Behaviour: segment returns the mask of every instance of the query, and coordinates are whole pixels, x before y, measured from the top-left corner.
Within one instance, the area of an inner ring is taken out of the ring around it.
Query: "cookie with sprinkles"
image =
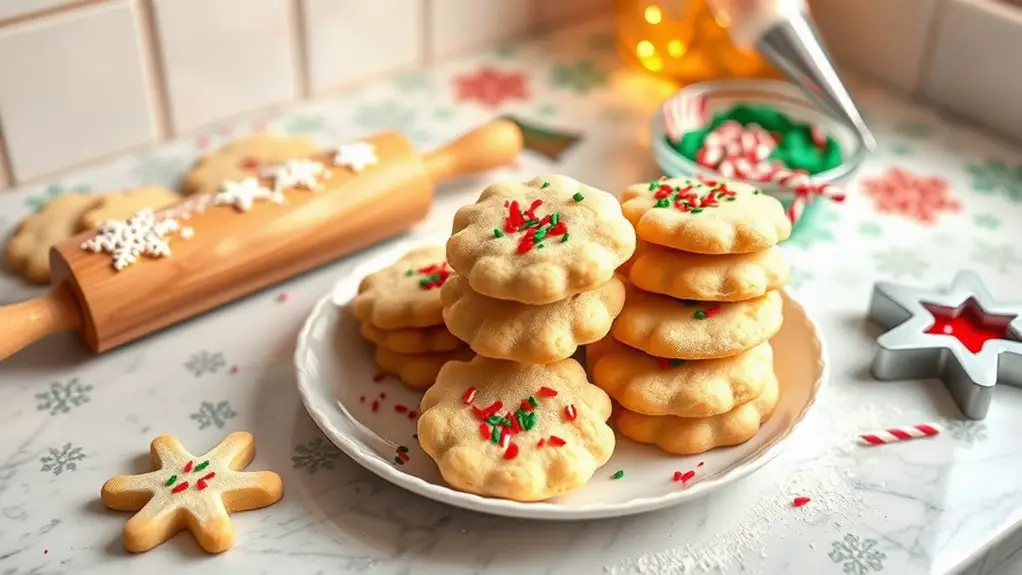
[[[634,230],[622,215],[620,206],[612,195],[565,176],[552,175],[535,178],[526,182],[502,182],[491,185],[483,191],[476,203],[459,209],[454,218],[453,232],[447,243],[447,256],[452,268],[465,277],[474,291],[490,297],[535,305],[549,304],[602,285],[609,281],[618,267],[632,255],[635,242]]]
[[[351,305],[352,312],[358,320],[384,330],[429,327],[443,325],[440,289],[452,271],[444,260],[444,248],[439,246],[424,246],[410,251],[388,267],[368,275],[360,283],[358,292]]]
[[[472,290],[463,276],[455,274],[445,284],[441,291],[444,319],[452,333],[469,344],[476,353],[488,357],[537,364],[546,364],[572,357],[578,346],[598,340],[607,334],[624,303],[625,291],[622,281],[616,277],[595,289],[546,305],[530,305],[487,297]]]
[[[767,249],[788,238],[791,232],[791,225],[780,202],[750,185],[732,181],[678,178],[636,184],[623,191],[621,199],[623,213],[635,227],[639,238],[652,243],[688,252],[703,254],[727,254],[748,253]]]
[[[367,340],[373,343],[403,354],[418,354],[451,351],[464,346],[463,342],[456,337],[444,326],[387,330],[381,329],[369,323],[361,323],[361,334]]]
[[[215,194],[220,191],[221,185],[227,181],[239,181],[258,176],[269,166],[285,163],[289,160],[307,158],[315,154],[318,148],[314,141],[305,137],[261,133],[252,135],[227,144],[199,159],[184,176],[181,191],[185,194]]]
[[[685,418],[668,415],[658,416],[638,414],[615,406],[613,421],[618,432],[625,437],[640,443],[656,445],[660,449],[669,453],[681,455],[694,455],[719,447],[738,445],[752,438],[773,412],[779,400],[780,390],[777,379],[766,382],[761,393],[754,399],[722,414],[700,418]]]
[[[241,470],[250,464],[255,454],[254,437],[248,432],[230,433],[217,447],[200,456],[191,455],[177,439],[169,435],[160,436],[152,441],[150,449],[153,471],[137,475],[116,476],[106,482],[101,489],[101,499],[106,506],[115,510],[136,512],[124,526],[124,544],[128,551],[137,553],[152,549],[181,531],[188,529],[203,550],[209,553],[220,553],[233,546],[235,536],[229,513],[261,508],[273,504],[283,496],[283,486],[280,476],[270,471],[246,472]]]
[[[782,322],[782,299],[778,291],[771,291],[760,297],[746,301],[717,303],[680,300],[639,290],[627,283],[626,303],[612,329],[613,336],[619,341],[654,356],[674,359],[699,360],[729,357],[748,350],[768,340],[780,329]]]
[[[595,360],[590,362],[590,374],[593,382],[604,390],[621,406],[633,412],[648,415],[669,415],[689,418],[711,416],[727,412],[757,397],[768,383],[777,380],[773,370],[773,353],[769,342],[762,343],[745,352],[732,357],[699,361],[690,361],[654,357],[608,337],[600,345],[605,348]]]
[[[576,361],[569,359],[543,366],[523,364],[478,356],[470,362],[451,362],[444,366],[437,378],[437,382],[423,397],[417,426],[418,438],[423,450],[435,460],[445,481],[458,490],[517,501],[539,501],[578,489],[591,479],[594,473],[609,460],[615,445],[614,433],[606,422],[611,413],[611,402],[604,391],[588,383],[583,369]]]
[[[472,359],[474,355],[468,348],[460,347],[451,351],[433,353],[411,354],[401,353],[382,346],[377,346],[374,357],[376,364],[383,372],[395,375],[408,387],[419,390],[426,389],[433,385],[440,370],[447,362],[456,360],[465,361]]]
[[[762,296],[769,291],[783,287],[788,281],[790,270],[781,248],[775,247],[751,253],[714,256],[678,251],[640,241],[628,272],[629,279],[638,288],[646,291],[689,300],[726,302],[747,300]]]

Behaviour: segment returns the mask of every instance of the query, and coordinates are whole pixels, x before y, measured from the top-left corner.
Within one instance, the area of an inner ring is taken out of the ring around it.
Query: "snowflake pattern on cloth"
[[[1010,166],[1001,159],[991,158],[980,164],[971,164],[966,167],[966,171],[973,177],[973,189],[978,192],[989,194],[1003,193],[1010,202],[1017,203],[1022,203],[1022,164]]]
[[[127,220],[110,220],[103,223],[96,236],[82,243],[81,248],[94,253],[106,253],[111,255],[114,269],[120,271],[132,265],[143,255],[150,258],[161,258],[171,255],[170,234],[180,230],[180,226],[176,218],[166,217],[157,218],[154,211],[148,208],[139,211]]]
[[[232,419],[238,415],[231,407],[228,401],[221,401],[215,404],[203,400],[198,411],[190,415],[190,419],[195,420],[198,424],[200,430],[213,426],[219,429],[223,428],[227,420]]]
[[[907,277],[916,279],[921,278],[929,268],[929,262],[919,255],[918,251],[911,248],[899,246],[890,246],[883,250],[872,253],[877,273],[895,279]]]
[[[332,470],[336,462],[341,457],[341,451],[332,443],[321,437],[309,440],[306,444],[296,446],[292,458],[293,469],[305,469],[307,473],[313,474],[322,469]]]
[[[357,173],[364,171],[368,166],[378,164],[378,158],[374,146],[365,142],[357,142],[339,146],[333,160],[335,166],[346,167]]]
[[[64,444],[61,448],[49,448],[49,453],[39,459],[42,464],[41,472],[49,472],[56,476],[60,475],[65,471],[75,471],[77,468],[77,463],[85,459],[85,455],[80,447],[75,447],[69,442]]]
[[[1003,275],[1008,273],[1017,265],[1022,264],[1022,260],[1019,256],[1014,245],[1009,243],[999,244],[991,244],[980,240],[976,240],[973,247],[971,258],[976,262],[986,264],[993,268],[999,273]]]
[[[892,167],[878,178],[866,179],[861,182],[861,188],[866,195],[873,199],[875,208],[879,212],[899,215],[923,224],[933,224],[941,212],[957,212],[961,210],[961,203],[951,195],[947,180],[938,176],[919,176],[899,167]]]
[[[64,383],[56,382],[51,383],[49,391],[36,393],[35,397],[38,403],[37,410],[42,411],[49,411],[51,416],[60,413],[67,413],[72,409],[90,402],[90,394],[93,388],[91,385],[82,385],[77,378],[73,378]]]
[[[219,352],[211,353],[204,350],[192,355],[188,361],[183,366],[196,377],[200,377],[207,373],[215,373],[225,366],[226,362],[223,354]]]
[[[581,60],[568,64],[559,64],[554,67],[551,73],[550,82],[552,86],[568,88],[581,95],[587,94],[591,91],[606,84],[609,76],[608,71],[590,60]]]
[[[985,423],[981,421],[968,421],[955,419],[957,420],[946,420],[944,423],[944,431],[955,440],[963,442],[970,446],[976,443],[987,439],[987,427]]]
[[[258,178],[247,178],[240,181],[228,181],[223,183],[220,190],[213,198],[212,203],[219,206],[225,205],[234,207],[237,211],[246,212],[250,210],[256,201],[268,200],[279,205],[285,201],[284,195],[278,191],[270,189],[262,185]]]
[[[496,108],[508,101],[526,101],[529,97],[529,93],[526,75],[520,72],[505,72],[489,67],[483,67],[475,72],[454,77],[455,91],[455,100],[460,101],[475,101],[489,108]]]
[[[832,549],[829,554],[830,559],[834,562],[842,565],[844,573],[852,575],[866,575],[871,571],[883,571],[883,560],[887,558],[886,554],[876,550],[877,541],[872,539],[862,539],[853,534],[846,534],[842,540],[832,542]]]

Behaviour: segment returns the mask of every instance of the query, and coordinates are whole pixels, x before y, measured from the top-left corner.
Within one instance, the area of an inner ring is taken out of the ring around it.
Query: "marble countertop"
[[[356,255],[102,356],[91,356],[72,335],[58,336],[30,348],[0,365],[0,570],[1,574],[170,572],[226,570],[242,573],[605,573],[934,574],[965,570],[972,574],[1018,572],[1022,532],[1022,389],[998,388],[987,420],[967,423],[936,381],[877,382],[867,374],[878,332],[863,320],[872,284],[881,278],[926,286],[946,285],[958,269],[975,269],[996,297],[1017,296],[1022,280],[1022,253],[1017,236],[1022,217],[1022,153],[859,78],[851,86],[882,145],[849,185],[846,204],[816,204],[785,248],[794,268],[794,284],[829,341],[832,379],[812,415],[780,457],[750,477],[694,503],[646,515],[590,522],[548,523],[491,517],[445,506],[403,491],[360,468],[325,440],[299,403],[291,360],[296,334],[311,305],[359,259]],[[433,146],[497,115],[509,114],[532,127],[532,148],[512,167],[441,189],[429,218],[410,232],[414,236],[443,232],[457,206],[470,201],[489,178],[561,171],[610,190],[657,176],[647,136],[648,117],[670,88],[617,64],[608,26],[594,23],[421,72],[405,74],[339,96],[237,122],[46,183],[0,194],[0,235],[6,237],[22,217],[52,196],[74,189],[95,192],[144,182],[172,185],[197,155],[233,137],[260,129],[311,134],[326,145],[385,128],[401,129],[420,146]],[[116,474],[148,470],[148,443],[159,433],[173,433],[194,451],[207,450],[233,429],[253,432],[259,451],[251,469],[273,469],[284,477],[285,498],[271,508],[234,515],[238,544],[223,556],[207,557],[186,534],[138,557],[123,552],[120,530],[129,515],[106,510],[97,497],[103,481]],[[876,448],[853,445],[859,431],[931,421],[945,425],[941,437]],[[0,302],[11,303],[42,292],[5,271],[0,278]],[[791,509],[794,495],[813,498],[804,508]]]

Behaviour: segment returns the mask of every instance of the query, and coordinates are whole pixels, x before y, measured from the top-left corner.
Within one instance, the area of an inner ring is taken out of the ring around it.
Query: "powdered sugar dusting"
[[[851,413],[838,413],[850,403],[836,400],[835,413],[821,414],[817,421],[823,423],[823,430],[815,429],[803,434],[799,460],[780,482],[767,489],[762,498],[750,508],[736,524],[704,541],[691,543],[659,552],[633,557],[603,569],[611,575],[646,573],[691,574],[737,570],[746,560],[766,558],[767,543],[776,540],[781,533],[797,537],[814,527],[829,523],[840,525],[869,510],[867,501],[856,488],[854,472],[848,469],[847,461],[852,458],[853,451],[867,449],[856,442],[863,429],[882,427],[901,415],[897,408],[867,405]],[[797,508],[792,504],[796,497],[810,497],[811,501]],[[864,454],[860,451],[854,454],[861,465]]]

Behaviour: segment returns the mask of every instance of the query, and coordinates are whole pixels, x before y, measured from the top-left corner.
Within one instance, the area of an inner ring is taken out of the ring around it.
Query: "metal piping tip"
[[[815,25],[802,13],[781,20],[772,26],[761,36],[756,45],[757,50],[793,82],[801,87],[810,98],[857,131],[866,150],[875,151],[877,143],[846,89],[818,35]]]

